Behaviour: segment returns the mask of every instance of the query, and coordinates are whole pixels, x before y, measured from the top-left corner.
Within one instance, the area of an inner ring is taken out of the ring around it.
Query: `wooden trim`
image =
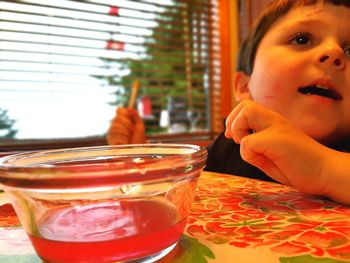
[[[220,19],[219,23],[220,33],[220,39],[221,61],[221,117],[224,118],[227,116],[231,108],[231,97],[232,97],[230,84],[231,74],[231,61],[230,56],[231,58],[230,37],[230,19],[229,21],[230,13],[230,7],[229,0],[219,0],[219,15]]]
[[[239,27],[238,0],[219,0],[220,32],[221,65],[221,103],[222,101],[221,110],[221,116],[223,119],[227,117],[235,103],[234,101],[232,80],[235,69],[236,63],[236,56],[238,52],[239,40]]]
[[[11,154],[18,153],[24,151],[28,151],[45,150],[67,148],[79,147],[96,146],[107,145],[107,142],[105,136],[93,136],[89,137],[82,138],[62,139],[56,139],[34,140],[0,140],[0,157]],[[148,141],[151,143],[184,143],[195,144],[203,146],[207,146],[218,134],[207,132],[202,132],[198,132],[186,133],[172,133],[147,135]]]
[[[237,58],[239,50],[241,38],[240,37],[240,28],[239,9],[239,5],[238,0],[233,0],[235,1],[230,1],[230,36],[231,34],[230,48],[231,54],[230,52],[231,66],[230,70],[231,74],[230,85],[232,92],[230,99],[231,97],[231,107],[230,112],[232,109],[236,104],[235,97],[234,99],[233,78],[234,73],[236,70],[237,62]]]
[[[103,145],[107,144],[106,138],[103,136],[92,136],[90,137],[79,138],[65,139],[20,139],[16,140],[10,139],[8,140],[4,139],[0,141],[0,156],[2,152],[3,153],[7,152],[28,151],[41,150],[63,148],[81,147],[90,146],[96,146]]]

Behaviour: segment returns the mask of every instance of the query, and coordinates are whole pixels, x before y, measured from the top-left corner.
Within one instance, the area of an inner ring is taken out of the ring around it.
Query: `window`
[[[217,94],[220,89],[220,66],[217,0],[145,0],[141,1],[123,0],[92,0],[88,1],[50,0],[25,0],[21,1],[0,1],[0,142],[4,145],[28,141],[32,144],[54,139],[87,140],[104,137],[117,106],[126,105],[134,82],[139,82],[138,109],[144,118],[149,136],[158,136],[171,133],[192,136],[200,134],[208,135],[218,130],[221,122],[217,117],[218,98]]]

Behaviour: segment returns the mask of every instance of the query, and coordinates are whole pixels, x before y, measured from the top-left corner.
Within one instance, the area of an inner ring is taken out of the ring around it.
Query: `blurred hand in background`
[[[108,144],[112,145],[121,144],[141,144],[146,142],[145,128],[143,120],[140,117],[138,113],[135,109],[131,108],[118,107],[116,112],[116,116],[112,119],[111,124],[107,133],[107,140]]]

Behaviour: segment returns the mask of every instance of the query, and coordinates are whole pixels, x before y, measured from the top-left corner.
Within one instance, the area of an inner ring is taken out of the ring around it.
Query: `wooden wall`
[[[239,0],[238,5],[239,3],[239,13],[240,35],[240,39],[244,39],[249,29],[249,28],[255,20],[259,15],[261,11],[267,4],[271,2],[271,0]]]

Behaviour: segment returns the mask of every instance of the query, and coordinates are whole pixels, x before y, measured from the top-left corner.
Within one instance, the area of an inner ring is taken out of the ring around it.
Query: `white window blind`
[[[73,1],[65,0],[29,0],[25,1],[0,1],[0,138],[16,140],[28,139],[73,138],[104,135],[117,106],[126,106],[133,82],[137,80],[140,86],[138,101],[139,110],[148,106],[148,112],[144,117],[149,134],[167,133],[172,130],[191,133],[200,131],[210,133],[212,129],[215,95],[219,89],[220,77],[218,22],[217,0],[145,0],[141,1],[109,0]],[[160,119],[165,113],[170,119],[164,126]]]

